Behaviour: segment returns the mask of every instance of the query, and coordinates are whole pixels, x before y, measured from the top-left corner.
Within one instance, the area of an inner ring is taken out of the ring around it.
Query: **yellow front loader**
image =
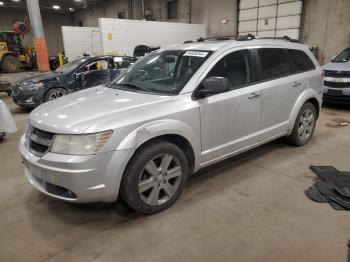
[[[35,65],[35,52],[33,46],[23,47],[21,38],[20,34],[10,31],[5,32],[0,32],[0,70],[6,73],[12,73],[19,72],[21,68],[32,69]]]

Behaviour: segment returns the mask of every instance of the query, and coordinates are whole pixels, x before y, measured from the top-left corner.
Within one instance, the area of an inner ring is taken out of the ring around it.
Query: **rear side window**
[[[287,51],[292,61],[293,65],[293,73],[302,72],[312,70],[316,69],[315,68],[315,66],[312,61],[306,53],[300,50],[287,49]]]
[[[284,49],[276,48],[258,48],[257,51],[259,56],[261,73],[260,80],[264,80],[276,78],[285,76],[291,74],[292,71],[288,56]]]

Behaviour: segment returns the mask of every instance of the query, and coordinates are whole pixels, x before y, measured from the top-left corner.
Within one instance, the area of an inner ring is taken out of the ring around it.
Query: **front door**
[[[83,89],[107,83],[110,81],[110,73],[112,69],[111,66],[109,59],[102,59],[100,60],[95,60],[95,61],[83,66],[79,71],[77,75],[77,84],[79,89]]]
[[[232,52],[223,56],[215,65],[208,74],[207,77],[216,76],[228,78],[231,88],[229,92],[218,94],[199,100],[200,109],[201,125],[202,161],[204,163],[226,156],[257,143],[259,139],[259,133],[261,126],[262,98],[262,94],[253,83],[254,81],[254,75],[250,51],[246,50],[239,50],[241,51]]]

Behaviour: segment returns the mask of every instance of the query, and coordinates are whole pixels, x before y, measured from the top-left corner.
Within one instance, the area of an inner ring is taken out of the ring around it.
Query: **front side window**
[[[276,78],[285,76],[291,74],[291,68],[289,60],[286,53],[284,49],[276,48],[259,48],[257,50],[260,62],[261,75],[260,80],[264,80]]]
[[[229,54],[222,58],[211,70],[206,77],[225,77],[228,79],[231,89],[236,89],[241,87],[252,82],[252,68],[251,63],[250,54],[248,50],[240,50],[242,51],[237,51]]]
[[[206,51],[166,50],[165,50],[152,53],[142,58],[131,67],[126,70],[113,82],[109,85],[111,88],[124,89],[135,91],[172,95],[178,94],[194,74],[209,56],[210,56],[211,52]]]
[[[306,53],[300,50],[288,49],[287,50],[287,51],[292,61],[293,65],[292,71],[295,73],[308,71],[311,70],[315,69],[315,66],[312,61]]]
[[[350,62],[350,48],[346,48],[333,59],[332,58],[332,62],[338,63],[349,62]]]
[[[68,63],[63,65],[57,69],[55,71],[59,73],[69,73],[75,70],[80,66],[87,61],[87,58],[81,58],[74,60]]]
[[[79,68],[79,73],[84,72],[100,70],[108,70],[110,68],[110,64],[108,60],[102,59],[100,60],[94,61],[84,66],[80,69]]]
[[[133,62],[133,60],[129,58],[125,57],[115,57],[113,58],[114,66],[117,69],[124,69],[130,66]]]

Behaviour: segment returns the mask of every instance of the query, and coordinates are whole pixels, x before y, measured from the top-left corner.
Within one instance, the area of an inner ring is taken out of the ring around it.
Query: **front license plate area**
[[[328,92],[326,92],[330,95],[335,96],[342,96],[343,95],[343,91],[342,90],[338,90],[328,89]]]

